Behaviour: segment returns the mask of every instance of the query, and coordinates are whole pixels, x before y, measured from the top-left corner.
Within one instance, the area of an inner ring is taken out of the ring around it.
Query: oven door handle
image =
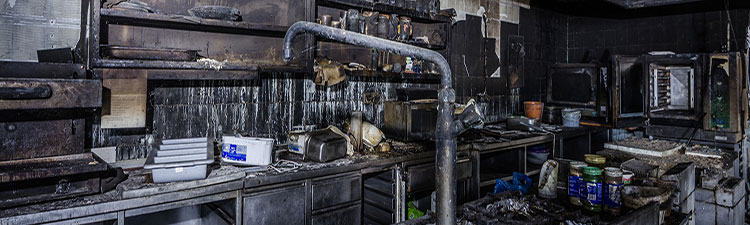
[[[49,99],[52,95],[52,90],[50,86],[46,85],[38,85],[40,86],[18,87],[0,87],[0,100],[23,100],[44,99]]]

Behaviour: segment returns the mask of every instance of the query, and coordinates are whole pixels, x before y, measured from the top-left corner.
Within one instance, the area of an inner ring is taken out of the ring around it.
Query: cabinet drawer
[[[253,193],[244,197],[243,204],[243,224],[249,225],[272,224],[305,224],[305,186],[301,184],[258,193]]]
[[[407,191],[410,192],[417,191],[425,189],[433,188],[435,185],[435,167],[433,163],[409,167],[407,170]],[[456,170],[457,174],[457,181],[461,181],[470,178],[472,175],[472,161],[467,159],[457,160]]]
[[[102,85],[101,81],[97,80],[67,79],[34,79],[12,78],[2,78],[0,81],[0,109],[5,110],[33,110],[63,108],[92,108],[101,107],[101,95]]]
[[[365,179],[364,181],[364,185],[366,189],[370,189],[374,190],[391,195],[395,195],[396,192],[394,183],[387,181],[382,180],[378,177],[373,177],[375,178]]]
[[[312,209],[315,210],[353,201],[360,200],[361,196],[361,179],[359,175],[350,176],[338,177],[325,180],[313,181],[312,188]]]
[[[313,216],[311,225],[329,225],[350,224],[352,225],[361,224],[361,204],[357,204],[352,206],[345,208]]]

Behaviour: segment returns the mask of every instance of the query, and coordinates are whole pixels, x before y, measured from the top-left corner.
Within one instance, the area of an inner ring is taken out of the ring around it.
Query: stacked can
[[[583,162],[575,161],[571,161],[570,164],[568,188],[569,188],[568,194],[569,194],[570,203],[577,206],[582,206],[581,198],[581,194],[584,186],[583,181],[583,168],[587,166],[587,164]]]
[[[604,174],[605,185],[604,192],[604,210],[609,213],[615,216],[619,216],[621,212],[622,203],[621,198],[621,188],[623,185],[623,172],[618,168],[610,167],[606,167]]]
[[[583,206],[585,210],[593,212],[602,212],[602,197],[603,191],[602,184],[602,170],[596,167],[586,166],[588,167],[584,167],[584,175],[583,179],[586,190],[581,196],[587,198],[581,199],[583,202]]]

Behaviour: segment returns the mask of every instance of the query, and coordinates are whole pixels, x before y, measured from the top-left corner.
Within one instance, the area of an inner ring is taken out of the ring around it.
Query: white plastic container
[[[157,157],[158,152],[178,151],[180,150],[157,150],[150,153],[144,166],[145,169],[151,170],[154,183],[160,183],[204,179],[207,177],[209,169],[208,165],[214,162],[213,152],[211,148],[206,148],[207,143],[203,143],[204,145],[202,154],[194,154],[174,155],[166,157]]]
[[[563,126],[568,127],[579,127],[579,122],[581,117],[581,113],[580,110],[576,109],[569,109],[567,108],[562,110],[563,124]]]
[[[224,162],[232,163],[240,165],[257,166],[264,166],[270,164],[272,161],[273,139],[264,138],[246,137],[223,136],[221,155],[221,160]]]

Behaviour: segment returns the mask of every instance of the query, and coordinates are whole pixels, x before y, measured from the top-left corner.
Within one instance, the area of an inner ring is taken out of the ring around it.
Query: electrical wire
[[[729,31],[731,35],[736,47],[739,49],[740,47],[737,41],[736,33],[732,23],[731,15],[729,11],[728,4],[729,6],[729,0],[724,0],[724,5],[726,14],[727,14],[729,26],[730,31]],[[727,51],[729,51],[731,50],[731,46],[727,46]]]

